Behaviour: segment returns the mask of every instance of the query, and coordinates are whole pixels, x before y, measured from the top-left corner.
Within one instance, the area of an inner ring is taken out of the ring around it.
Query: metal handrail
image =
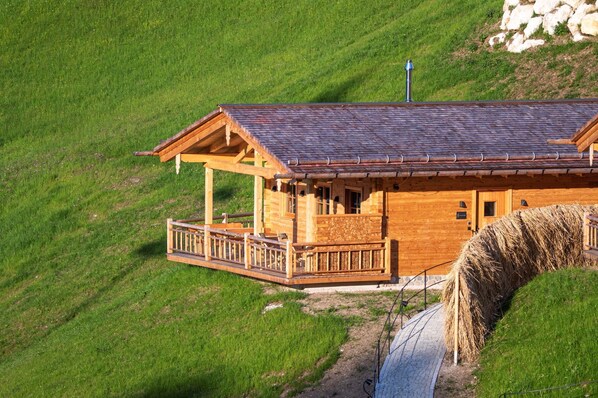
[[[374,378],[364,381],[364,392],[365,390],[365,385],[374,385],[373,391],[375,391],[376,386],[379,381],[381,364],[380,365],[382,353],[388,344],[388,353],[390,354],[391,345],[390,342],[390,335],[395,326],[396,322],[399,317],[401,322],[399,330],[403,328],[403,322],[404,310],[408,305],[411,300],[423,292],[424,294],[424,310],[427,309],[427,290],[432,287],[445,281],[445,278],[430,284],[427,283],[428,272],[439,267],[452,263],[455,260],[450,260],[425,269],[416,275],[405,284],[397,294],[390,308],[387,313],[386,319],[377,342],[375,358]],[[405,300],[405,290],[412,282],[423,275],[424,279],[424,287],[414,293]],[[399,304],[399,310],[394,317],[392,316],[398,302]]]

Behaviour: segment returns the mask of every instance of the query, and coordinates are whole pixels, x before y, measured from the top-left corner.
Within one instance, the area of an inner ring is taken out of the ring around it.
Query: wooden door
[[[507,191],[477,191],[477,223],[476,230],[478,230],[502,217],[507,213],[506,198]]]

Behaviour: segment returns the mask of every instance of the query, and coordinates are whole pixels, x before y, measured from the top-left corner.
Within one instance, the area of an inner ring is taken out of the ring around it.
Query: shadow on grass
[[[164,256],[167,250],[166,245],[166,237],[163,239],[158,239],[148,243],[142,245],[135,249],[134,253],[144,259],[147,259],[160,256]]]
[[[217,187],[214,192],[213,198],[217,201],[226,201],[232,198],[237,190],[238,189],[232,186],[223,186],[221,187]]]
[[[333,87],[329,87],[313,98],[312,102],[319,103],[328,103],[347,102],[351,98],[350,94],[353,89],[357,87],[365,81],[370,72],[367,70],[353,76],[342,83]]]

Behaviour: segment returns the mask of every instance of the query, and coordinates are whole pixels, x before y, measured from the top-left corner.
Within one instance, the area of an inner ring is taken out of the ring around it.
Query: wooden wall
[[[382,214],[369,215],[365,214],[338,214],[336,215],[320,215],[316,217],[317,238],[318,242],[345,242],[368,241],[376,241],[382,239]]]
[[[338,232],[332,233],[325,230],[324,224],[332,221],[320,219],[314,214],[307,215],[306,211],[309,198],[308,181],[297,182],[297,210],[295,215],[286,213],[286,194],[283,187],[282,191],[272,191],[272,187],[276,184],[273,180],[267,180],[265,184],[264,199],[264,227],[275,232],[284,232],[296,242],[305,242],[307,238],[308,217],[311,217],[315,232],[317,241],[324,241],[328,239],[342,240],[342,233]],[[383,201],[382,180],[374,181],[369,179],[351,180],[338,179],[333,181],[322,181],[314,180],[310,182],[315,187],[321,183],[331,187],[331,198],[339,197],[338,201],[333,203],[334,215],[345,215],[345,188],[360,188],[362,192],[362,214],[377,214],[381,216],[383,212]],[[380,240],[380,233],[368,232],[366,236],[376,236],[375,240]],[[352,233],[360,227],[356,224],[353,230],[342,227],[347,231]],[[342,221],[336,221],[335,227],[339,226]],[[306,194],[303,196],[299,195],[302,190]]]
[[[474,233],[467,228],[473,226],[474,198],[476,190],[505,189],[512,195],[511,201],[513,210],[557,204],[569,204],[573,203],[590,204],[598,203],[598,175],[580,176],[544,176],[528,177],[524,176],[471,178],[465,177],[453,179],[444,177],[399,179],[385,181],[387,216],[387,234],[394,241],[397,248],[392,254],[393,273],[403,276],[414,275],[431,266],[454,259],[458,256],[462,246]],[[456,219],[457,211],[467,211],[467,219],[460,220]],[[438,268],[439,273],[445,273],[449,267]],[[521,199],[527,200],[528,207],[521,206]],[[459,208],[459,201],[465,202],[466,208]],[[399,189],[395,190],[392,185],[399,183]]]

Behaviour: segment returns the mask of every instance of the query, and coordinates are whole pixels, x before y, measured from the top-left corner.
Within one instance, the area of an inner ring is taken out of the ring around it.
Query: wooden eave
[[[598,143],[598,114],[589,121],[579,130],[575,133],[571,139],[571,143],[575,144],[579,152],[587,151],[593,144]]]
[[[282,174],[290,172],[288,168],[253,137],[250,132],[238,123],[221,108],[198,120],[172,137],[163,142],[150,151],[135,153],[144,157],[148,155],[158,156],[161,162],[166,162],[178,157],[177,161],[184,162],[205,163],[205,167],[220,170],[263,177],[271,180],[277,174]],[[254,156],[256,152],[260,154],[260,158]],[[255,165],[255,159],[264,159],[259,161]],[[254,164],[246,164],[250,161]]]

